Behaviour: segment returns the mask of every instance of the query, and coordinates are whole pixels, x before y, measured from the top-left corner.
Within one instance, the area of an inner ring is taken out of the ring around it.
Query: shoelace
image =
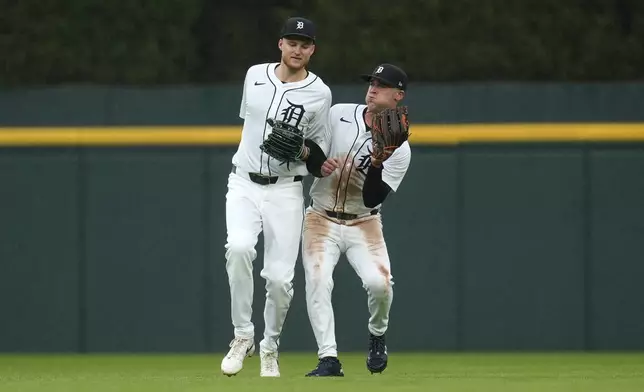
[[[330,358],[322,358],[321,360],[320,358],[318,365],[318,369],[329,367],[333,366],[334,361]]]
[[[245,350],[244,340],[239,338],[235,338],[231,343],[230,346],[232,349],[230,353],[229,357],[236,357],[245,355],[244,348]]]
[[[265,369],[271,372],[276,372],[278,368],[277,367],[277,355],[273,353],[270,353],[265,355],[265,360],[261,362],[265,365]]]
[[[384,340],[382,337],[378,336],[371,336],[370,338],[371,352],[376,354],[378,355],[384,353],[385,349],[385,345]]]

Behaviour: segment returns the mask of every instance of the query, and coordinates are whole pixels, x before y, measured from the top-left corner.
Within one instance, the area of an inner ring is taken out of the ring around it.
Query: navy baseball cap
[[[301,17],[290,17],[284,24],[282,28],[280,38],[289,37],[300,37],[312,40],[314,43],[316,39],[316,30],[315,26],[313,22],[305,18]]]
[[[396,88],[403,90],[407,89],[408,78],[406,73],[401,68],[394,65],[385,63],[386,64],[381,64],[376,67],[371,74],[366,74],[360,75],[361,79],[368,82],[374,79],[377,80],[387,87]]]

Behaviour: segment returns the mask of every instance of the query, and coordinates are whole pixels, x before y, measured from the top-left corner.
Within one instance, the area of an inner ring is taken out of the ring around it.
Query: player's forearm
[[[380,204],[385,200],[391,189],[382,179],[382,166],[378,167],[371,165],[368,170],[363,187],[362,193],[364,205],[370,208],[375,207]]]
[[[315,177],[323,177],[321,173],[321,168],[323,164],[327,158],[325,154],[319,146],[313,141],[309,139],[305,139],[304,142],[308,150],[308,154],[304,159],[306,163],[307,170]]]

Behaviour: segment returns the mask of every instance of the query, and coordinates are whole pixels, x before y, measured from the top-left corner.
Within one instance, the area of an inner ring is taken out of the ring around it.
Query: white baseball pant
[[[301,181],[294,182],[292,177],[285,177],[274,184],[260,185],[249,180],[246,174],[237,169],[237,173],[230,173],[228,180],[228,191],[226,195],[226,222],[227,226],[226,267],[229,280],[231,299],[231,315],[235,337],[244,338],[254,338],[254,325],[251,320],[253,299],[253,262],[257,255],[255,248],[259,235],[263,230],[264,242],[264,264],[260,274],[266,281],[265,287],[267,292],[264,313],[265,328],[264,337],[260,344],[260,352],[277,352],[279,344],[279,338],[293,295],[292,281],[294,277],[294,270],[299,251],[304,208],[303,186]]]
[[[388,328],[389,314],[393,298],[393,278],[391,274],[390,262],[382,230],[382,223],[380,215],[375,215],[344,222],[340,224],[309,207],[306,212],[303,230],[303,262],[305,274],[307,311],[318,346],[318,357],[337,356],[337,346],[335,336],[334,314],[332,304],[332,292],[334,284],[332,274],[341,254],[345,253],[348,261],[361,279],[368,296],[368,307],[370,314],[368,325],[368,331],[377,336],[383,335]]]

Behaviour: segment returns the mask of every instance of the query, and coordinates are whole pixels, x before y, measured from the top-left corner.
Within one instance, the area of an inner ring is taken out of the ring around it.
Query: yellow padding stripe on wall
[[[126,127],[20,127],[0,128],[0,146],[111,146],[180,145],[235,145],[240,141],[241,129],[237,126],[155,126],[151,127],[134,126]],[[448,145],[466,142],[536,142],[631,141],[644,141],[644,123],[609,123],[603,124],[591,123],[587,124],[573,123],[567,124],[531,123],[529,124],[452,124],[412,125],[410,142],[415,145]]]

